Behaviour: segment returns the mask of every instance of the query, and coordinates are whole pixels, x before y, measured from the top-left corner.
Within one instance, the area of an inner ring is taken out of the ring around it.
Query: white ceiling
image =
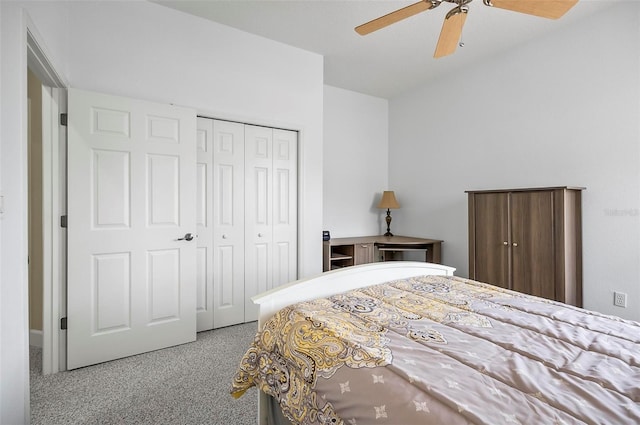
[[[450,56],[436,60],[433,54],[444,17],[455,5],[444,2],[437,8],[424,12],[366,36],[359,36],[353,27],[418,1],[413,0],[206,0],[151,0],[156,3],[309,51],[324,55],[324,80],[325,84],[384,98],[390,98],[432,79],[526,42],[534,38],[549,34],[613,4],[613,0],[582,0],[559,20],[550,20],[484,6],[481,0],[475,0],[471,3],[462,38],[465,45]]]

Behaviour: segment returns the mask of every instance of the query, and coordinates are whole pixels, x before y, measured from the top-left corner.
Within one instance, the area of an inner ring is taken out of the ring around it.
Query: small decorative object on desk
[[[323,241],[329,241],[331,239],[330,236],[330,232],[328,231],[322,231]]]

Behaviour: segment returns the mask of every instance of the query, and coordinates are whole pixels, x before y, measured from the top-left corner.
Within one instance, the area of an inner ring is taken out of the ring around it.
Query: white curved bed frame
[[[253,297],[252,301],[259,306],[258,330],[279,310],[289,305],[299,302],[328,296],[363,287],[379,284],[398,279],[426,275],[441,275],[452,276],[456,268],[438,264],[419,262],[392,261],[394,262],[380,262],[344,268],[324,273],[311,278],[301,279],[278,287]],[[278,408],[272,411],[269,402],[269,396],[259,391],[259,399],[258,424],[263,425],[289,422],[282,422],[282,416]]]
[[[270,318],[279,310],[289,305],[299,302],[324,297],[358,288],[382,283],[393,280],[424,275],[445,275],[452,276],[455,268],[438,264],[422,262],[414,262],[395,261],[391,262],[378,262],[344,268],[320,274],[311,278],[302,279],[285,284],[251,298],[253,302],[259,306],[259,329],[261,329],[264,322]]]

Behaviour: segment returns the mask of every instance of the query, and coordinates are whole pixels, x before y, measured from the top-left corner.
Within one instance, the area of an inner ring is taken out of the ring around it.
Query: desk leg
[[[441,262],[441,244],[440,242],[436,242],[432,244],[431,245],[430,249],[427,249],[426,254],[426,261],[432,263],[440,264]]]

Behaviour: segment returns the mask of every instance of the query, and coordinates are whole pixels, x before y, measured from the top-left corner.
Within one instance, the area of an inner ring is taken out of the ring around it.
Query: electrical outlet
[[[614,291],[614,305],[620,307],[626,308],[627,306],[627,293],[617,292]]]

